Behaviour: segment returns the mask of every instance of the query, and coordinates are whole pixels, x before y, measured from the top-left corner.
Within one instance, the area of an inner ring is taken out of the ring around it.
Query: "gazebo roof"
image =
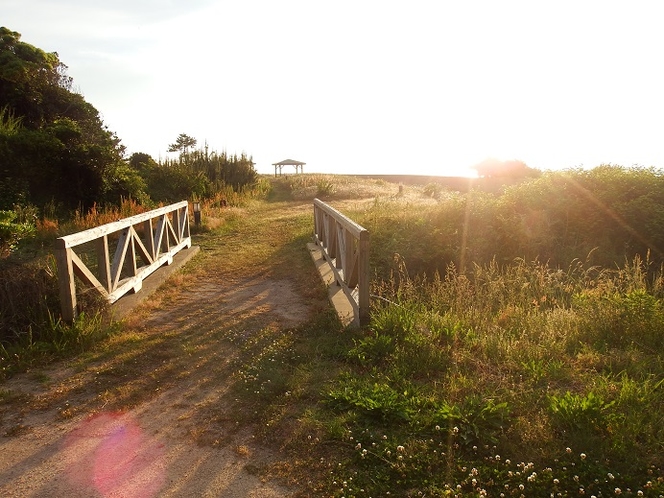
[[[296,161],[291,159],[287,159],[276,163],[273,163],[274,166],[293,165],[297,166],[301,166],[307,164],[304,162]]]

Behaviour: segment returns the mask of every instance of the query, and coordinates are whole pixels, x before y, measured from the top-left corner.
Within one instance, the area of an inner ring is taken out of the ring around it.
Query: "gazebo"
[[[277,168],[279,171],[279,175],[281,175],[283,166],[291,165],[295,167],[296,173],[303,173],[303,167],[306,163],[289,159],[284,160],[273,164],[275,168],[275,178],[277,175]]]

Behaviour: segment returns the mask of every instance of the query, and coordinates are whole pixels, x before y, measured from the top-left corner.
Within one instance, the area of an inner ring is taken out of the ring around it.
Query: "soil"
[[[104,350],[43,369],[13,377],[0,388],[0,497],[221,497],[292,497],[298,492],[266,471],[277,457],[275,450],[260,443],[251,424],[241,424],[231,416],[233,403],[228,382],[238,350],[226,341],[210,341],[215,329],[240,325],[246,336],[268,327],[289,328],[308,320],[316,304],[301,296],[295,283],[259,272],[238,277],[219,276],[215,281],[186,282],[188,291],[153,298],[128,324],[140,337],[154,339],[154,345],[133,355],[130,334],[121,354],[104,354]]]

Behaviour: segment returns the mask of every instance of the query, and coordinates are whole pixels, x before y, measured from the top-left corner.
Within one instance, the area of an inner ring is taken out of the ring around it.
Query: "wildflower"
[[[357,443],[357,444],[355,448],[357,450],[361,449],[362,445],[361,447],[361,443]]]
[[[616,495],[620,495],[622,492],[620,488],[615,488],[614,492]]]
[[[500,461],[501,458],[500,455],[496,455],[495,458],[496,461]],[[509,464],[509,460],[507,460],[506,463]]]
[[[607,476],[609,479],[610,480],[614,480],[614,475],[612,473],[608,473]]]
[[[581,459],[584,460],[586,459],[587,455],[585,453],[581,453],[580,456]]]
[[[572,452],[571,448],[568,447],[567,446],[566,451],[568,454]]]
[[[396,447],[398,452],[402,452],[406,450],[405,449],[404,446],[400,445]]]
[[[522,492],[525,488],[526,487],[522,484],[519,484],[519,488]]]
[[[554,485],[558,485],[559,483],[559,479],[555,478],[553,480]]]
[[[453,431],[456,435],[457,434],[459,433],[459,429],[456,425],[453,429]]]

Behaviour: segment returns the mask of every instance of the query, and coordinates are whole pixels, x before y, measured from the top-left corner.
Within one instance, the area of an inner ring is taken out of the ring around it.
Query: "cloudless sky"
[[[183,132],[216,150],[253,155],[258,172],[273,173],[272,163],[288,158],[306,162],[305,172],[462,175],[485,158],[518,159],[538,169],[591,167],[604,163],[664,167],[664,70],[662,66],[664,3],[657,0],[554,0],[337,0],[333,2],[305,0],[0,0],[0,24],[23,35],[21,40],[58,55],[74,79],[74,88],[99,110],[106,125],[117,134],[129,153],[146,151],[156,159],[167,157],[166,148]]]

